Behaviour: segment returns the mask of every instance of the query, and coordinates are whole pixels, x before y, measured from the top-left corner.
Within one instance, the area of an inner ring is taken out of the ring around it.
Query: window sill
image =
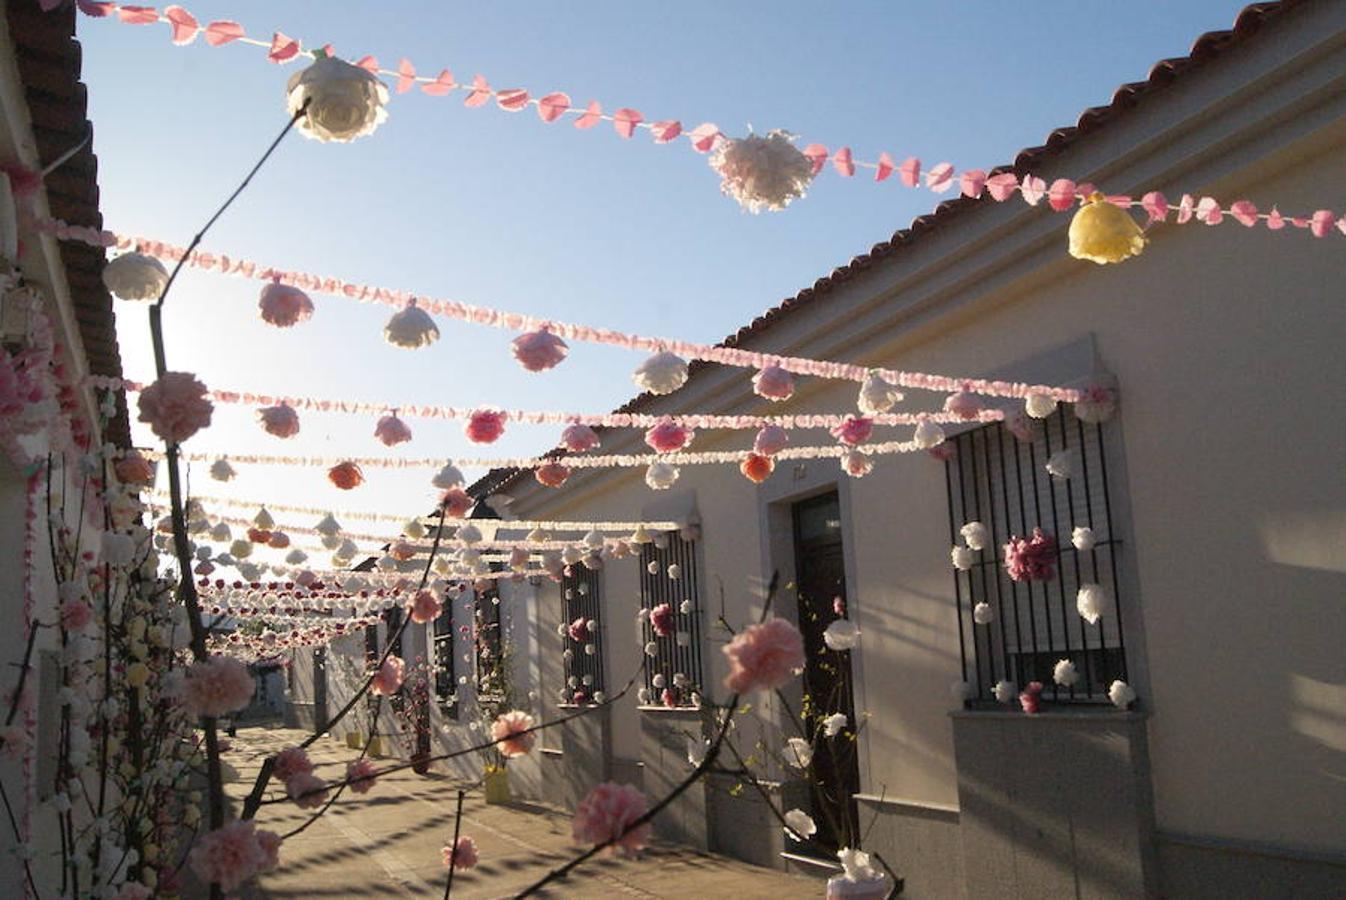
[[[640,712],[653,715],[661,715],[700,719],[702,714],[702,708],[687,706],[669,707],[662,705],[639,705],[637,708]]]

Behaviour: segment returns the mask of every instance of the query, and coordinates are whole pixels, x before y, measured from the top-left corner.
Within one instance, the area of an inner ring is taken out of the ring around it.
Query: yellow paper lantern
[[[1143,252],[1146,240],[1144,234],[1133,218],[1124,210],[1109,202],[1103,193],[1095,192],[1089,196],[1072,220],[1069,230],[1069,254],[1076,258],[1089,260],[1099,264],[1117,263]]]

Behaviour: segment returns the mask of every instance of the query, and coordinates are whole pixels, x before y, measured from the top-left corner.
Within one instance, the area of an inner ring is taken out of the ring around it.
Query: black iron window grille
[[[1106,702],[1111,681],[1128,679],[1116,557],[1118,542],[1109,495],[1104,425],[1083,423],[1062,406],[1047,418],[1032,423],[1032,440],[1019,440],[1002,424],[991,424],[950,437],[953,455],[945,462],[962,668],[969,703],[977,703],[999,701],[1018,704],[1018,693],[1035,681],[1042,685],[1041,699],[1051,702]],[[1036,528],[1042,532],[1040,561],[1051,565],[1037,568],[1032,579],[1014,580],[1008,572],[1006,544],[1013,538],[1032,540]]]
[[[605,698],[601,609],[601,575],[579,562],[566,567],[560,584],[565,620],[561,625],[565,676],[566,680],[561,702],[578,705],[600,702]]]
[[[500,611],[500,596],[497,582],[491,579],[489,587],[476,591],[474,609],[474,635],[476,670],[476,696],[479,704],[488,705],[502,703],[507,689],[504,656],[504,647]]]
[[[687,540],[677,533],[659,534],[653,542],[640,545],[640,584],[645,651],[649,657],[641,699],[644,704],[672,707],[697,706],[703,683],[701,645],[701,609],[699,597],[699,575],[695,542]]]
[[[446,592],[445,601],[439,616],[434,620],[431,636],[434,679],[434,692],[437,701],[447,715],[456,715],[458,702],[455,651],[454,605],[459,599],[452,591]]]

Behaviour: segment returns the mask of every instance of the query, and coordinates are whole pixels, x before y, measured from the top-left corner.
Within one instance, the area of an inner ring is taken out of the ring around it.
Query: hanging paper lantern
[[[266,432],[279,438],[288,439],[298,434],[300,429],[299,418],[294,409],[285,403],[275,406],[259,409],[257,413],[259,421]]]
[[[525,540],[531,543],[544,543],[551,540],[551,534],[540,528],[534,527],[526,536]]]
[[[788,446],[789,440],[787,431],[779,426],[768,424],[759,430],[754,441],[753,452],[759,455],[768,457],[773,456]]]
[[[210,424],[214,406],[207,397],[207,387],[189,372],[166,372],[163,376],[142,390],[138,401],[139,421],[149,424],[154,434],[166,442],[181,443]]]
[[[643,524],[638,524],[629,539],[630,543],[638,545],[652,543],[653,539],[652,535],[645,528]]]
[[[165,267],[155,258],[136,252],[123,253],[106,264],[102,276],[103,283],[119,299],[131,301],[156,301],[167,285],[168,273]]]
[[[372,133],[387,117],[385,106],[389,97],[387,86],[371,72],[331,56],[321,56],[312,65],[291,76],[287,85],[287,109],[293,117],[305,109],[296,126],[306,136],[322,142],[348,142]]]
[[[529,372],[540,372],[553,368],[566,358],[568,351],[566,342],[543,327],[539,330],[519,335],[511,343],[512,352],[516,360]]]
[[[535,479],[546,487],[555,488],[561,487],[569,477],[571,470],[563,464],[552,462],[539,467],[535,471]]]
[[[423,538],[427,535],[427,530],[422,522],[417,518],[412,518],[405,523],[402,530],[403,535],[412,540],[418,540]]]
[[[923,418],[914,429],[913,439],[918,448],[927,450],[943,443],[945,439],[944,429],[938,424]]]
[[[662,351],[653,354],[637,367],[632,377],[635,384],[643,390],[656,395],[666,395],[678,389],[686,382],[688,375],[688,366],[684,360],[671,352]]]
[[[329,479],[333,485],[342,490],[351,490],[361,485],[364,480],[363,472],[355,462],[346,461],[337,464],[330,469],[328,475]]]
[[[953,394],[946,398],[944,405],[944,410],[964,420],[976,420],[983,407],[980,398],[974,393],[965,390]]]
[[[229,541],[232,536],[232,532],[228,523],[220,522],[211,528],[210,533],[210,537],[213,541],[220,542]]]
[[[342,530],[340,525],[329,512],[318,522],[314,529],[320,534],[326,536],[334,536],[339,534]]]
[[[877,370],[871,370],[862,383],[856,403],[861,413],[870,416],[888,412],[895,404],[903,399],[904,395],[880,375]]]
[[[300,565],[306,561],[309,556],[304,551],[297,549],[293,549],[286,555],[285,560],[287,564],[294,566]]]
[[[212,463],[209,472],[212,479],[221,482],[227,482],[232,480],[236,476],[236,472],[229,462],[225,459],[221,458]]]
[[[407,349],[417,349],[434,343],[439,337],[439,330],[429,315],[417,306],[415,300],[411,300],[406,307],[394,314],[385,326],[384,335],[388,343]]]
[[[605,544],[605,540],[603,534],[596,529],[592,529],[583,536],[583,543],[592,550],[601,550]]]
[[[1070,659],[1061,659],[1055,665],[1053,671],[1053,681],[1057,684],[1066,687],[1074,687],[1079,681],[1080,675],[1076,666]]]
[[[679,564],[674,563],[669,565],[667,569],[667,573],[670,579],[677,580],[681,578],[681,568]]]
[[[668,463],[659,461],[652,464],[646,470],[645,481],[650,488],[656,490],[668,490],[677,480],[680,473],[678,468]]]
[[[1057,401],[1053,396],[1043,393],[1031,393],[1025,398],[1024,409],[1027,415],[1035,419],[1044,419],[1051,415],[1057,407]]]
[[[321,537],[320,542],[325,549],[334,550],[341,544],[342,538],[338,535],[325,535]]]
[[[152,480],[154,472],[153,466],[138,450],[132,449],[116,462],[114,469],[118,479],[122,484],[129,485],[145,484]]]
[[[378,420],[374,434],[377,439],[387,447],[391,447],[411,440],[412,436],[411,429],[394,413],[382,417]]]
[[[400,540],[393,543],[390,547],[388,552],[396,561],[407,561],[413,558],[416,554],[416,547],[407,541]]]
[[[1142,252],[1146,242],[1145,235],[1132,216],[1111,202],[1099,191],[1088,196],[1074,216],[1069,228],[1069,252],[1071,256],[1101,264],[1117,263]]]
[[[279,531],[272,531],[270,539],[266,544],[273,549],[287,549],[290,545],[290,539],[287,534]]]
[[[1034,425],[1033,420],[1024,410],[1016,409],[1006,413],[1003,423],[1006,429],[1020,442],[1031,443],[1034,438]]]
[[[740,471],[746,478],[754,483],[759,484],[766,480],[771,474],[774,469],[774,460],[768,456],[752,453],[745,458],[740,465]]]
[[[436,488],[442,490],[449,490],[453,488],[464,486],[465,478],[459,469],[451,463],[447,463],[432,479],[432,485]]]
[[[694,437],[694,431],[690,428],[684,427],[676,424],[670,420],[664,419],[646,431],[645,438],[647,445],[659,453],[669,453],[681,450],[690,444]]]
[[[840,466],[849,476],[857,478],[866,476],[873,468],[873,461],[869,455],[859,450],[852,450],[847,452],[840,457]]]
[[[1034,681],[1025,686],[1025,690],[1019,694],[1018,699],[1024,712],[1028,714],[1037,714],[1040,709],[1040,696],[1043,686],[1041,682]]]
[[[868,440],[872,434],[873,428],[873,423],[871,419],[863,417],[850,416],[839,425],[831,429],[830,433],[844,444],[852,446],[861,444]]]
[[[754,213],[783,210],[792,200],[803,197],[815,174],[813,162],[792,143],[791,135],[781,130],[774,130],[763,136],[751,134],[743,138],[722,140],[710,155],[708,163],[721,177],[720,192],[733,198],[744,210]]]
[[[253,548],[252,542],[240,539],[232,542],[230,549],[230,555],[237,559],[245,559],[251,555]]]
[[[504,411],[488,408],[480,408],[471,413],[464,429],[466,437],[474,443],[483,444],[489,444],[495,442],[504,432],[507,415]]]
[[[253,519],[253,524],[259,528],[266,529],[274,528],[275,522],[274,518],[263,505]]]
[[[1090,386],[1083,391],[1081,397],[1074,405],[1074,411],[1077,418],[1085,423],[1098,424],[1111,419],[1115,412],[1116,406],[1116,395],[1110,388],[1099,386]]]
[[[993,692],[995,699],[999,702],[1008,704],[1014,700],[1017,692],[1017,687],[1014,682],[1007,680],[1001,680],[994,685]]]
[[[267,323],[280,328],[287,328],[308,320],[314,312],[314,306],[308,295],[300,289],[282,284],[277,280],[262,288],[259,298],[259,310],[261,318]]]
[[[446,518],[463,518],[471,511],[475,504],[475,500],[461,487],[452,487],[444,492],[441,498],[441,504],[445,511]]]
[[[625,540],[617,539],[611,547],[610,552],[613,559],[623,559],[632,554],[632,550],[630,544]]]
[[[596,432],[590,426],[574,422],[563,430],[561,438],[561,446],[573,453],[587,452],[600,446],[600,440]]]
[[[753,388],[756,395],[775,402],[787,400],[793,395],[795,388],[794,377],[789,371],[777,365],[768,365],[756,373],[752,378]]]

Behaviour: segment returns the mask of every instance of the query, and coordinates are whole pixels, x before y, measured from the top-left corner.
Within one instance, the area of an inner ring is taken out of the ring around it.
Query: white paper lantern
[[[653,354],[637,367],[632,377],[635,384],[643,390],[656,395],[665,395],[677,390],[686,382],[688,375],[688,364],[677,355],[666,351],[661,351]]]
[[[294,116],[307,104],[306,114],[297,122],[297,127],[306,137],[325,142],[348,142],[370,134],[387,118],[386,105],[389,95],[386,85],[372,72],[330,56],[324,56],[305,69],[292,75],[287,85],[287,109]]]
[[[645,481],[652,490],[667,490],[676,482],[680,474],[679,469],[672,464],[660,461],[656,461],[649,466],[646,472]]]
[[[167,284],[168,271],[157,259],[137,252],[127,252],[113,259],[105,266],[102,277],[105,285],[119,299],[131,301],[156,301]]]
[[[434,343],[440,336],[439,330],[429,315],[417,306],[413,300],[404,308],[393,315],[385,326],[384,335],[388,343],[406,349],[417,349]]]
[[[943,428],[937,423],[922,419],[914,429],[913,440],[920,449],[930,449],[939,445],[945,441],[945,434]]]

